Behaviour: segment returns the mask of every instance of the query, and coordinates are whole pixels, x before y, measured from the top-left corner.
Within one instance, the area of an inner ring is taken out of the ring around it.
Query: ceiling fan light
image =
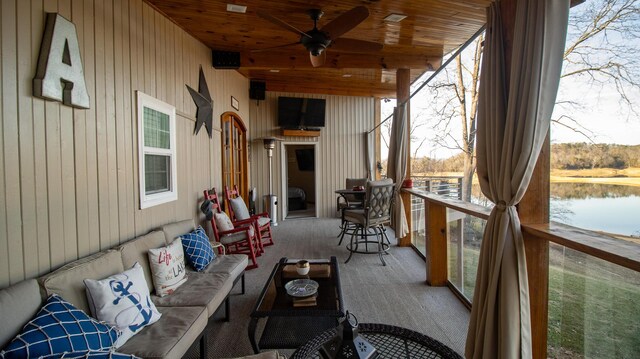
[[[408,16],[405,15],[392,13],[385,17],[383,20],[389,22],[393,22],[397,23],[403,20]]]
[[[247,6],[232,4],[227,4],[227,8],[225,9],[229,12],[240,13],[244,14],[245,12],[246,14]]]

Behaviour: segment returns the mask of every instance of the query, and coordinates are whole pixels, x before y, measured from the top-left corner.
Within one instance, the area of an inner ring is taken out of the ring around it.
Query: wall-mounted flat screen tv
[[[322,99],[299,98],[287,97],[278,97],[278,125],[283,128],[288,129],[297,129],[325,127],[325,112],[326,100]]]

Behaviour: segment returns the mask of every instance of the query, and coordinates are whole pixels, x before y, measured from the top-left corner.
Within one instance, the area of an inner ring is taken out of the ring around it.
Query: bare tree
[[[456,57],[454,71],[445,70],[443,79],[437,81],[429,86],[433,92],[436,105],[433,108],[435,117],[438,119],[434,126],[434,140],[437,145],[444,147],[461,151],[464,157],[463,164],[462,199],[469,202],[471,198],[472,182],[476,167],[475,150],[479,76],[482,56],[482,49],[483,35],[479,35],[472,46],[473,52],[470,59],[464,61],[462,54]],[[452,133],[461,130],[457,136]],[[457,127],[452,121],[458,121]]]
[[[593,0],[581,5],[582,8],[572,10],[570,18],[561,84],[566,83],[566,88],[573,81],[578,81],[600,92],[614,86],[622,103],[627,106],[631,113],[637,115],[637,100],[631,95],[640,91],[640,0]],[[472,181],[476,168],[475,147],[476,125],[476,114],[478,95],[479,71],[482,58],[482,40],[482,35],[455,60],[455,67],[443,71],[438,79],[428,86],[431,91],[431,123],[433,140],[438,146],[461,151],[464,155],[463,176],[463,200],[469,201],[471,197]],[[588,106],[560,92],[556,105],[561,110],[554,112],[554,124],[566,127],[585,136],[590,142],[595,133],[580,124],[579,119],[573,118],[571,109],[581,106]],[[571,91],[563,91],[567,95],[571,95]]]
[[[567,40],[564,55],[563,71],[561,77],[561,85],[579,82],[598,94],[602,93],[604,89],[613,85],[619,97],[620,104],[627,109],[628,114],[638,118],[638,103],[633,102],[633,96],[640,91],[640,2],[636,0],[600,0],[586,2],[570,13]],[[556,125],[568,128],[582,135],[588,141],[592,142],[592,138],[597,134],[581,125],[580,120],[572,116],[576,109],[583,109],[589,106],[573,96],[572,91],[560,90],[552,122]]]

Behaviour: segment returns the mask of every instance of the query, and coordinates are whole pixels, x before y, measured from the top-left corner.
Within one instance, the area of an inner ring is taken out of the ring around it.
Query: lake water
[[[581,228],[625,235],[640,236],[640,187],[596,184],[570,183],[551,183],[551,200],[550,207],[552,220]]]

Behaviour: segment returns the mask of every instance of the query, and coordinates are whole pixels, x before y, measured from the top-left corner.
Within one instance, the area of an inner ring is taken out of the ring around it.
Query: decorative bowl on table
[[[296,270],[298,274],[299,275],[303,276],[308,274],[310,270],[310,265],[309,261],[305,260],[301,260],[297,262],[296,263]]]
[[[352,190],[355,191],[364,191],[365,189],[365,187],[363,186],[353,186]]]
[[[318,289],[319,285],[316,281],[308,279],[296,279],[286,283],[284,287],[288,295],[295,297],[307,297],[316,294]]]

